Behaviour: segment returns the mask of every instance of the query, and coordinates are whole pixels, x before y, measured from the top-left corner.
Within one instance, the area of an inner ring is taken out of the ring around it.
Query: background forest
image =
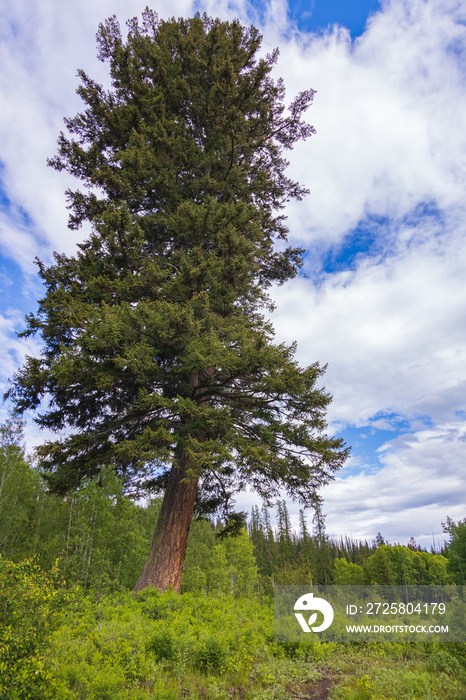
[[[456,523],[448,519],[445,528],[451,539],[441,552],[421,550],[412,537],[407,546],[388,544],[379,532],[371,543],[343,537],[339,540],[329,538],[325,531],[325,516],[318,506],[308,524],[308,513],[301,509],[299,532],[293,531],[285,501],[277,501],[276,510],[255,505],[250,514],[236,513],[227,521],[197,517],[192,523],[181,588],[185,592],[214,592],[270,595],[274,584],[289,585],[304,583],[423,585],[456,583],[465,585],[466,557],[466,522]],[[48,492],[38,472],[26,457],[21,446],[21,424],[11,421],[1,426],[0,501],[0,554],[13,562],[34,556],[44,570],[50,570],[58,559],[60,571],[68,582],[99,593],[118,590],[131,590],[147,555],[161,502],[156,496],[142,506],[124,495],[119,480],[110,472],[87,483],[63,497]]]
[[[12,420],[1,426],[0,478],[0,597],[2,620],[0,635],[0,688],[3,699],[56,698],[157,698],[161,700],[180,698],[311,698],[316,687],[326,697],[343,700],[392,700],[466,697],[464,644],[321,643],[308,646],[273,641],[273,584],[331,583],[340,584],[463,584],[466,561],[466,522],[447,521],[448,545],[440,552],[420,550],[412,538],[407,546],[387,544],[380,532],[372,542],[357,542],[344,537],[337,541],[325,534],[325,517],[318,508],[309,526],[305,512],[301,512],[299,533],[292,530],[285,501],[278,502],[276,510],[255,506],[250,515],[234,514],[228,521],[197,518],[192,523],[180,594],[147,589],[136,596],[130,594],[149,547],[161,500],[155,497],[143,507],[121,493],[121,483],[110,473],[62,497],[50,493],[21,447],[21,424]]]

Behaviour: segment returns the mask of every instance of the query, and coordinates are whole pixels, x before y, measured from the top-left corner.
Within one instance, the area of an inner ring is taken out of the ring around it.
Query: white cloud
[[[455,520],[463,519],[466,506],[464,487],[464,454],[466,443],[466,427],[464,422],[451,422],[396,438],[385,445],[380,454],[383,467],[376,474],[363,472],[344,478],[339,477],[324,489],[325,504],[328,532],[338,534],[344,532],[351,535],[356,539],[373,539],[376,532],[381,531],[387,540],[404,544],[411,535],[423,546],[431,547],[433,535],[436,540],[442,542],[444,538],[441,525],[448,515]]]
[[[324,276],[319,286],[301,278],[273,291],[278,310],[272,315],[279,339],[298,341],[298,355],[301,362],[308,364],[316,360],[330,364],[325,382],[335,399],[330,412],[332,420],[359,426],[367,424],[369,419],[382,410],[399,413],[412,419],[427,414],[434,420],[444,420],[465,408],[464,371],[466,364],[466,289],[464,283],[466,267],[466,236],[464,230],[442,230],[440,240],[435,224],[432,229],[423,232],[420,243],[410,245],[411,235],[407,235],[408,245],[398,245],[393,255],[362,259],[357,268]],[[399,239],[403,239],[403,228],[399,228]]]
[[[463,206],[466,104],[464,57],[466,29],[461,23],[465,10],[455,3],[448,8],[441,1],[421,2],[395,0],[372,18],[369,29],[352,45],[348,32],[338,27],[323,36],[313,37],[300,36],[282,48],[282,63],[285,68],[286,84],[297,90],[306,85],[318,90],[310,117],[317,129],[317,135],[299,147],[293,157],[293,172],[310,186],[312,197],[292,208],[294,229],[304,242],[324,240],[330,242],[338,241],[369,214],[381,216],[403,216],[421,202],[434,200],[440,207]]]

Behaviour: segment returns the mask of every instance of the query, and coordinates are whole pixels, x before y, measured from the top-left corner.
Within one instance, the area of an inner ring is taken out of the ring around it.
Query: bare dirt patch
[[[298,689],[294,689],[293,694],[289,700],[328,700],[330,690],[337,681],[335,677],[326,677],[311,684],[306,684]]]

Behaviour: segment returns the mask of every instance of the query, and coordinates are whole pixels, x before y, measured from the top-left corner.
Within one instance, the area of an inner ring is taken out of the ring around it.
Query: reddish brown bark
[[[176,459],[169,476],[149,555],[133,591],[137,592],[149,586],[153,586],[162,592],[170,587],[179,592],[190,527],[192,520],[199,481],[199,475],[188,474],[189,468],[189,460],[183,449],[179,447],[175,452]],[[194,397],[200,382],[199,373],[194,373],[191,379],[191,385]],[[204,376],[211,376],[214,368],[209,368],[204,372]],[[199,402],[208,405],[208,398],[201,398]]]
[[[149,586],[153,586],[162,591],[170,587],[177,591],[179,590],[190,527],[193,515],[199,477],[187,477],[188,461],[183,451],[179,450],[177,466],[173,466],[170,473],[149,556],[142,570],[138,580],[133,590],[137,592]]]

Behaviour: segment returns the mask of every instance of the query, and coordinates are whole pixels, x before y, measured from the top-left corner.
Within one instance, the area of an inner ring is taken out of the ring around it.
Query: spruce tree
[[[304,574],[308,576],[312,576],[312,568],[311,564],[312,558],[312,539],[309,532],[306,521],[306,515],[302,507],[299,511],[300,532],[299,553]]]
[[[314,531],[314,535],[317,546],[317,552],[316,573],[317,579],[316,583],[322,583],[327,584],[329,581],[329,573],[331,569],[331,549],[325,526],[326,515],[322,511],[321,499],[316,499],[314,505],[315,512],[313,517]]]
[[[317,363],[302,369],[294,359],[295,347],[273,343],[273,329],[262,313],[271,306],[267,288],[290,279],[299,272],[303,250],[285,246],[288,232],[282,210],[288,199],[299,199],[307,192],[285,175],[284,151],[314,131],[301,117],[312,101],[313,90],[300,93],[285,111],[283,82],[270,77],[279,52],[258,58],[261,39],[257,29],[206,17],[163,21],[146,9],[141,22],[130,20],[125,40],[115,16],[101,25],[97,36],[100,60],[110,62],[111,88],[105,89],[81,70],[78,92],[86,106],[76,117],[65,120],[67,134],[60,134],[57,156],[49,161],[52,167],[72,173],[85,187],[67,192],[71,229],[89,221],[93,230],[74,256],[55,254],[54,264],[37,263],[46,290],[37,314],[28,315],[25,336],[39,332],[45,345],[41,357],[29,358],[9,391],[19,412],[42,407],[37,423],[61,435],[38,449],[42,467],[51,488],[62,494],[111,466],[129,490],[150,485],[164,490],[164,498],[149,558],[135,587],[179,588],[189,529],[195,506],[212,510],[225,503],[228,510],[233,494],[248,483],[268,501],[284,493],[311,505],[317,489],[329,481],[348,455],[342,441],[325,435],[325,412],[331,397],[316,385],[324,370]]]
[[[291,568],[294,557],[294,549],[292,539],[292,528],[288,510],[285,499],[277,502],[278,522],[277,541],[280,554],[281,564],[285,573]]]

